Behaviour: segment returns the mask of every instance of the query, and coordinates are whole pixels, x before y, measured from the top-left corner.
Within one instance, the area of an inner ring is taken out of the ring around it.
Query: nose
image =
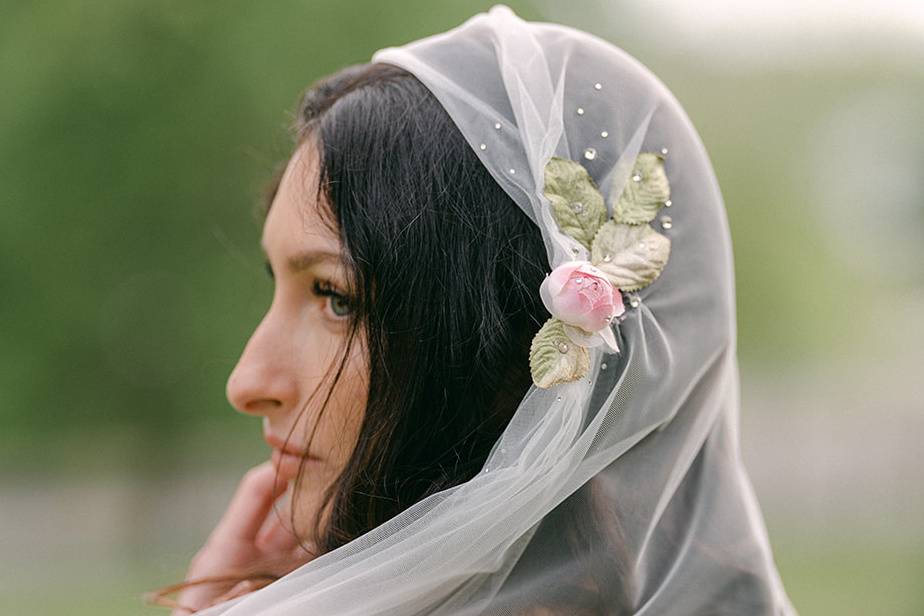
[[[257,329],[247,344],[237,364],[230,374],[226,384],[226,396],[231,405],[241,413],[264,416],[284,413],[293,408],[298,396],[297,382],[294,378],[295,367],[291,365],[291,355],[284,351],[283,345],[274,342],[265,321]]]

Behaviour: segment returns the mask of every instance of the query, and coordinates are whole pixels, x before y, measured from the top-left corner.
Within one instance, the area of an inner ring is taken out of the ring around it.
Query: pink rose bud
[[[613,332],[610,326],[612,320],[625,312],[621,294],[609,281],[603,272],[587,261],[569,261],[557,266],[543,282],[540,288],[540,296],[549,312],[566,324],[584,331],[569,332],[569,336],[579,339],[574,342],[590,347],[605,343],[615,352],[618,350]]]

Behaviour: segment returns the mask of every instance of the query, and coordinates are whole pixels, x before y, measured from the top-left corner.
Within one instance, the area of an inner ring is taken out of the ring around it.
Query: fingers
[[[246,580],[240,582],[234,586],[227,592],[219,596],[212,601],[210,605],[216,605],[253,591],[256,587],[256,584],[251,580]]]
[[[218,541],[253,541],[263,525],[276,497],[285,490],[285,483],[280,481],[274,494],[274,482],[276,471],[269,460],[252,468],[243,476],[227,509],[211,534],[210,539]]]
[[[272,511],[257,536],[255,542],[259,549],[269,552],[280,552],[294,549],[299,543],[298,539],[291,526],[291,516],[290,499],[286,499],[285,505],[276,511]]]

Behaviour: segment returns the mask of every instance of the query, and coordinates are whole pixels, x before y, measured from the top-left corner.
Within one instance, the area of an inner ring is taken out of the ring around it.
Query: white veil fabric
[[[620,352],[602,346],[590,347],[590,371],[580,379],[546,388],[531,387],[476,478],[431,496],[355,540],[312,561],[262,589],[199,613],[209,616],[270,615],[563,614],[728,615],[795,615],[775,568],[762,516],[741,460],[738,433],[739,408],[733,263],[729,230],[721,193],[705,148],[679,102],[647,68],[613,44],[579,30],[555,24],[524,21],[500,4],[447,32],[376,52],[372,61],[396,65],[415,75],[436,97],[494,178],[540,229],[548,250],[549,270],[566,261],[589,258],[587,248],[559,230],[544,192],[544,168],[553,155],[581,163],[610,205],[628,185],[639,152],[661,152],[670,186],[670,204],[652,224],[671,241],[670,258],[657,280],[642,289],[620,320],[612,322]]]

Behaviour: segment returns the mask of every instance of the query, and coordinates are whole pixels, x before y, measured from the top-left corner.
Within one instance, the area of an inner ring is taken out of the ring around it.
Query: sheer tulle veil
[[[548,271],[567,261],[593,259],[592,249],[562,229],[546,190],[548,164],[554,157],[582,166],[599,189],[608,217],[639,180],[641,155],[661,163],[671,197],[659,204],[648,226],[670,241],[670,256],[656,280],[626,296],[625,313],[610,323],[620,351],[590,345],[586,374],[548,387],[531,386],[477,478],[429,497],[357,539],[310,562],[263,589],[201,612],[208,615],[609,614],[687,615],[692,614],[795,614],[777,575],[760,510],[740,458],[738,432],[739,407],[733,262],[724,204],[710,160],[693,125],[672,93],[641,63],[610,42],[560,24],[525,22],[501,4],[449,31],[375,53],[373,61],[396,65],[412,73],[435,95],[491,174],[541,231],[548,252]]]

